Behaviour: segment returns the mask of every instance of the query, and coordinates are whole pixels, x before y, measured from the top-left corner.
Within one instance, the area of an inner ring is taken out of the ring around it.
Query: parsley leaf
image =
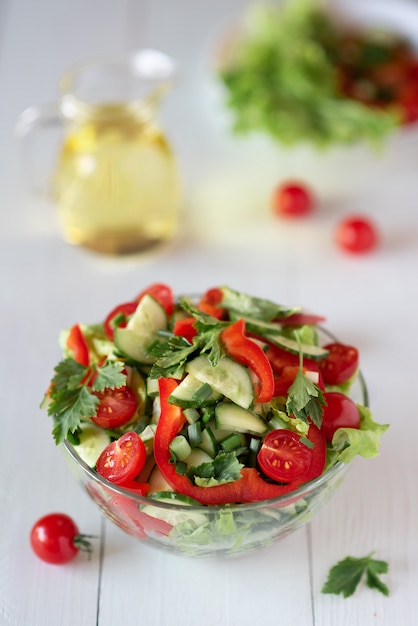
[[[126,375],[123,371],[124,363],[120,361],[106,361],[103,365],[97,364],[87,367],[80,364],[71,358],[66,358],[55,367],[55,372],[50,389],[50,401],[48,405],[48,414],[53,417],[53,435],[57,444],[61,443],[70,436],[76,434],[82,420],[96,415],[99,399],[93,392],[108,388],[112,389],[122,387],[126,382]],[[91,388],[87,387],[91,381]]]
[[[205,462],[196,467],[191,467],[188,472],[190,477],[194,480],[195,484],[204,487],[212,486],[232,482],[242,477],[240,471],[243,466],[237,459],[235,452],[221,452],[211,461]]]
[[[288,391],[288,395],[286,405],[287,412],[307,423],[309,417],[316,426],[320,428],[322,421],[323,410],[321,406],[325,404],[325,400],[321,389],[306,376],[301,368],[298,372]]]
[[[365,557],[361,558],[357,558],[349,556],[337,563],[329,572],[328,577],[322,589],[322,593],[327,594],[341,594],[346,598],[354,594],[362,578],[366,575],[365,582],[369,588],[376,589],[386,596],[389,596],[389,590],[386,584],[378,576],[388,572],[388,566],[387,562],[372,558],[373,552]]]
[[[187,299],[181,299],[179,304],[187,313],[196,319],[195,325],[197,332],[192,344],[182,337],[172,335],[165,341],[156,341],[147,350],[148,355],[156,358],[150,373],[151,378],[169,377],[175,375],[182,371],[186,363],[196,353],[200,354],[205,353],[210,361],[214,366],[222,355],[222,350],[219,338],[221,332],[231,322],[221,322],[215,318],[198,310]]]

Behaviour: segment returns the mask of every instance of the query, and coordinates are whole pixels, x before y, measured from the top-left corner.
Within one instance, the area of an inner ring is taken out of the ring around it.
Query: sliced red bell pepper
[[[194,317],[188,317],[186,318],[180,319],[175,322],[173,329],[173,333],[174,335],[183,337],[192,343],[193,339],[197,333],[195,326],[196,320]]]
[[[85,366],[89,366],[89,352],[87,342],[78,324],[75,324],[70,330],[66,341],[66,345],[69,350],[73,353],[74,359],[76,361],[80,364]]]
[[[221,332],[221,338],[227,353],[238,362],[249,367],[256,375],[260,383],[260,388],[256,400],[261,403],[269,402],[274,397],[274,379],[272,367],[262,348],[254,341],[245,335],[245,322],[241,318]]]
[[[159,383],[161,410],[154,441],[154,454],[155,460],[163,476],[175,491],[192,498],[203,504],[210,505],[259,501],[274,498],[289,493],[301,485],[303,481],[293,481],[285,485],[266,483],[255,468],[242,468],[241,473],[241,478],[233,482],[207,487],[200,487],[192,483],[188,477],[177,473],[175,464],[171,462],[170,444],[174,437],[178,435],[186,421],[182,409],[177,406],[168,403],[168,397],[174,391],[179,383],[174,379],[160,379]]]
[[[218,288],[211,288],[204,293],[200,299],[197,308],[201,311],[210,315],[218,319],[223,319],[226,311],[222,308],[218,306],[223,298],[222,290]]]

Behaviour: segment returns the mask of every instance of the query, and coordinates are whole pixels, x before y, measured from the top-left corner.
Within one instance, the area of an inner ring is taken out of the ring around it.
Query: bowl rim
[[[93,481],[106,489],[106,491],[115,495],[126,497],[139,505],[150,505],[167,510],[186,509],[191,512],[214,511],[224,510],[241,511],[256,510],[268,506],[284,507],[310,494],[347,468],[352,465],[352,461],[348,464],[338,461],[317,478],[305,483],[293,491],[273,498],[245,503],[231,503],[219,505],[189,504],[183,504],[179,502],[163,502],[148,496],[143,496],[105,479],[92,468],[79,456],[74,447],[69,441],[65,440],[62,445],[71,458],[83,471]],[[369,396],[367,386],[361,369],[359,369],[354,384],[359,384],[364,406],[369,407]],[[338,341],[337,337],[321,325],[318,325],[317,329],[333,341]],[[194,297],[194,294],[187,294],[187,297]]]

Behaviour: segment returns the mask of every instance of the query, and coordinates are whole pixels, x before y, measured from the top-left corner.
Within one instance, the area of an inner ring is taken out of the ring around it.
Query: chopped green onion
[[[186,438],[182,435],[177,435],[171,442],[169,448],[171,455],[177,460],[184,460],[188,457],[191,452],[191,447],[189,443]]]
[[[185,408],[183,412],[184,415],[189,424],[192,424],[196,422],[200,419],[200,415],[197,409],[193,408]]]
[[[192,448],[196,447],[200,445],[202,441],[202,437],[201,428],[200,422],[196,422],[191,424],[190,424],[187,430],[189,442]]]

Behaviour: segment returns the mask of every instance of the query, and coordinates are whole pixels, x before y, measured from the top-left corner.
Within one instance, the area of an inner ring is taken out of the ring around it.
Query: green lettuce
[[[370,409],[361,405],[357,405],[360,413],[361,423],[359,429],[351,428],[339,428],[335,433],[332,440],[332,445],[334,450],[337,454],[335,459],[345,463],[352,461],[354,457],[359,456],[366,458],[373,458],[379,454],[380,438],[389,427],[388,423],[384,425],[375,422],[372,418]]]

